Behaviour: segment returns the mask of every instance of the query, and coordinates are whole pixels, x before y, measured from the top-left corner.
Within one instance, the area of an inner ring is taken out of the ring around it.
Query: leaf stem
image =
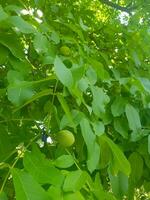
[[[65,150],[69,155],[73,157],[75,165],[76,165],[77,169],[81,170],[81,169],[78,164],[76,159],[70,152],[67,148]]]
[[[0,194],[1,194],[4,188],[10,174],[11,170],[12,169],[13,169],[16,164],[19,160],[22,155],[23,154],[21,154],[17,156],[16,159],[12,165],[9,169],[8,173],[7,173],[3,182],[0,190]],[[36,135],[35,137],[31,139],[29,143],[26,145],[25,149],[26,149],[31,145],[33,141],[39,137],[39,135]]]

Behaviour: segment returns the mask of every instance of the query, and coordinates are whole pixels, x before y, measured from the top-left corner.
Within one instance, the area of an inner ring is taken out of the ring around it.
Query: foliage
[[[134,194],[138,195],[137,199],[143,199],[137,191],[147,192],[147,199],[150,189],[150,92],[150,61],[149,52],[150,42],[149,15],[150,5],[148,0],[138,0],[131,1],[127,0],[117,1],[97,0],[93,1],[89,0],[67,0],[63,1],[55,0],[39,0],[21,1],[1,0],[0,11],[0,130],[0,199],[5,200],[9,199],[24,200],[57,200],[96,200],[134,199]],[[64,133],[64,129],[71,133],[74,141],[64,147],[57,139],[60,131]]]

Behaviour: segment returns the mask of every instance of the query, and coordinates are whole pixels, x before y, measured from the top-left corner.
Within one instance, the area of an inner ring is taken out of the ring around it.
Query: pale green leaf
[[[102,135],[105,131],[105,127],[102,121],[96,121],[92,123],[93,128],[96,135],[98,136]]]
[[[97,79],[97,75],[95,71],[92,67],[89,67],[86,73],[86,75],[90,83],[90,84],[94,85],[96,83]]]
[[[92,86],[91,88],[93,96],[92,106],[93,110],[93,111],[98,117],[102,115],[100,114],[105,112],[105,107],[109,102],[110,101],[109,97],[103,90],[103,89],[96,86]]]
[[[54,70],[56,74],[56,75],[62,84],[67,87],[70,88],[73,86],[73,77],[71,72],[70,69],[69,69],[66,67],[58,56],[56,56],[54,63]]]
[[[0,22],[7,19],[8,17],[7,13],[3,10],[2,6],[0,4]]]
[[[11,16],[9,19],[10,23],[17,29],[15,30],[18,30],[23,33],[27,34],[34,33],[36,31],[34,27],[29,23],[22,18],[23,17],[17,16]]]
[[[71,167],[74,163],[74,158],[70,155],[63,155],[59,157],[54,161],[54,165],[57,167],[62,168],[66,168]]]
[[[34,47],[38,54],[45,53],[47,53],[48,49],[48,41],[46,37],[47,36],[45,36],[41,33],[37,32],[35,35],[33,42]]]
[[[141,128],[141,124],[140,117],[138,112],[132,105],[128,104],[127,103],[125,110],[128,121],[129,127],[131,130],[136,131]]]

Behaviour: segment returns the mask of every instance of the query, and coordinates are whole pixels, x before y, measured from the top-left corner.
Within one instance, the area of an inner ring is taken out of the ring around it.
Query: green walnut
[[[63,147],[69,147],[73,145],[75,141],[75,137],[74,137],[73,133],[67,130],[61,130],[61,131],[57,133],[57,140],[59,144]]]
[[[69,47],[65,46],[62,46],[60,49],[60,53],[65,56],[69,56],[71,52]]]

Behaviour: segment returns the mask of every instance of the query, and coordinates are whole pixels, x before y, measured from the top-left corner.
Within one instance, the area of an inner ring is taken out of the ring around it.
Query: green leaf
[[[32,84],[30,82],[24,81],[24,79],[21,73],[16,71],[10,70],[7,75],[8,82],[10,83],[7,89],[7,92],[8,98],[14,105],[18,106],[22,104],[29,99],[34,95],[34,92],[32,88]]]
[[[66,200],[85,200],[81,193],[78,191],[74,193],[65,193],[63,199]]]
[[[50,186],[47,192],[51,200],[64,200],[62,196],[62,194],[63,196],[62,191],[60,187],[56,187],[52,185],[53,186]]]
[[[58,33],[54,31],[53,31],[51,35],[51,39],[54,43],[55,41],[55,44],[59,44],[60,42],[60,38]]]
[[[64,178],[62,174],[58,169],[54,167],[50,161],[46,160],[44,156],[37,147],[38,146],[33,146],[33,148],[32,152],[26,152],[23,161],[25,169],[40,183],[43,184],[49,183],[58,186],[56,185],[61,185]]]
[[[141,62],[138,55],[134,50],[132,53],[133,59],[135,63],[136,67],[137,67],[141,66]]]
[[[70,109],[68,105],[66,100],[65,99],[62,95],[58,94],[57,97],[63,109],[64,110],[69,122],[71,123],[74,128],[75,128],[75,126],[72,115],[70,111]]]
[[[125,105],[126,101],[121,97],[117,97],[114,101],[112,105],[111,106],[111,111],[114,117],[120,116],[124,111],[125,109]]]
[[[150,93],[150,80],[146,78],[140,78],[140,80],[146,92]]]
[[[86,75],[90,83],[90,84],[94,85],[96,83],[97,79],[97,75],[95,71],[92,67],[89,67],[86,73]]]
[[[53,91],[51,89],[47,89],[42,91],[38,93],[37,93],[34,95],[27,101],[22,105],[16,108],[15,111],[16,113],[16,111],[21,109],[27,105],[40,98],[44,96],[53,95]]]
[[[150,134],[148,137],[148,152],[150,155]]]
[[[46,37],[47,36],[45,36],[41,33],[37,32],[35,35],[33,42],[34,47],[38,54],[47,53],[48,49],[48,41]]]
[[[81,112],[77,110],[72,110],[71,113],[73,119],[72,119],[75,125],[75,126],[79,125],[81,120],[84,116],[85,115]],[[67,116],[67,114],[65,114],[61,120],[60,125],[60,129],[64,129],[66,126],[75,127],[73,125]]]
[[[32,67],[30,63],[26,59],[24,60],[20,60],[12,56],[10,58],[9,56],[9,61],[13,68],[15,70],[21,73],[23,75],[21,76],[28,77],[32,69]]]
[[[8,200],[7,195],[3,192],[1,192],[0,195],[0,200]]]
[[[125,175],[129,176],[129,175],[131,171],[130,164],[119,147],[109,138],[108,137],[103,135],[102,137],[101,135],[99,139],[101,140],[101,139],[105,141],[106,141],[110,148],[112,152],[114,161],[116,166],[117,166],[118,170],[119,172],[119,170],[125,174]]]
[[[71,71],[66,67],[58,56],[56,56],[54,63],[54,70],[56,74],[56,75],[62,84],[67,87],[70,88],[73,86],[73,79]]]
[[[74,160],[72,156],[70,155],[63,155],[59,157],[54,161],[55,166],[61,168],[67,168],[73,165],[74,164]]]
[[[140,140],[146,136],[149,135],[150,131],[147,129],[138,129],[140,130],[132,131],[130,139],[132,142],[135,142]]]
[[[79,170],[75,171],[72,171],[68,172],[68,173],[65,179],[63,187],[64,192],[69,192],[73,191],[74,192],[79,190],[83,187],[87,180],[87,176],[86,172]]]
[[[0,56],[1,54],[0,59],[0,64],[5,64],[6,60],[7,61],[9,54],[9,50],[4,46],[0,44]]]
[[[13,84],[18,82],[19,81],[24,81],[24,77],[23,76],[20,72],[12,70],[9,70],[7,74],[7,79],[10,84]]]
[[[6,127],[1,124],[0,127],[0,162],[4,161],[11,153],[14,148],[15,148],[14,144],[11,143],[11,140],[9,135],[8,135]]]
[[[18,81],[18,83],[15,83],[8,86],[7,91],[8,98],[14,105],[18,106],[22,104],[29,99],[34,95],[34,92],[29,84],[31,82],[23,81]]]
[[[78,82],[78,87],[79,87],[81,91],[86,92],[86,91],[89,86],[89,79],[88,81],[87,77],[83,78],[81,78]]]
[[[93,128],[95,133],[97,136],[101,136],[105,131],[105,127],[103,123],[104,122],[98,121],[96,121],[92,123]]]
[[[15,34],[6,34],[0,33],[0,43],[9,49],[12,54],[16,57],[20,59],[24,59],[25,57],[24,50],[23,52],[23,47],[20,42],[18,38],[17,38]]]
[[[13,176],[13,180],[15,188],[16,196],[16,200],[46,200],[50,200],[49,196],[48,195],[40,185],[35,181],[31,175],[23,171],[14,168],[14,169],[11,170],[12,176]]]
[[[131,167],[131,172],[130,177],[132,183],[133,181],[133,184],[135,184],[139,181],[143,174],[143,164],[144,166],[143,160],[140,154],[136,152],[133,152],[129,157],[129,159],[128,159],[130,163]]]
[[[8,17],[7,13],[3,10],[2,6],[0,4],[0,22],[6,20]]]
[[[112,188],[113,193],[114,193],[117,198],[118,199],[122,199],[125,194],[126,196],[128,189],[128,177],[122,173],[120,171],[117,176],[113,176],[110,172],[109,175],[110,181]]]
[[[99,79],[103,81],[111,79],[110,78],[109,73],[105,70],[103,64],[97,60],[92,58],[92,59],[89,60],[92,66],[95,70]]]
[[[99,161],[100,151],[99,146],[96,142],[96,136],[93,132],[88,120],[85,118],[83,118],[80,123],[82,135],[86,144],[87,149],[88,153],[88,158],[87,163],[89,171],[92,172],[96,169]]]
[[[102,140],[99,139],[100,151],[100,169],[102,169],[106,168],[109,164],[112,157],[112,153],[110,148],[106,141]]]
[[[105,192],[102,186],[102,184],[100,178],[98,171],[95,177],[93,188],[94,197],[95,196],[96,196],[97,200],[100,196],[102,200],[106,199],[105,198]]]
[[[137,111],[132,105],[128,104],[127,103],[125,110],[128,121],[129,127],[131,130],[136,131],[141,128],[141,123],[139,113]]]
[[[29,23],[19,16],[11,16],[9,19],[10,23],[17,29],[15,30],[18,30],[23,33],[27,34],[34,33],[36,31],[34,27]]]
[[[105,112],[105,106],[109,103],[110,99],[109,99],[108,95],[106,95],[102,88],[100,88],[96,86],[92,86],[91,88],[93,96],[92,107],[93,108],[93,112],[99,117],[102,115],[100,114]]]
[[[128,137],[128,128],[126,124],[126,120],[121,118],[115,118],[114,121],[114,127],[117,132],[120,133],[121,136],[125,139],[129,138]]]

